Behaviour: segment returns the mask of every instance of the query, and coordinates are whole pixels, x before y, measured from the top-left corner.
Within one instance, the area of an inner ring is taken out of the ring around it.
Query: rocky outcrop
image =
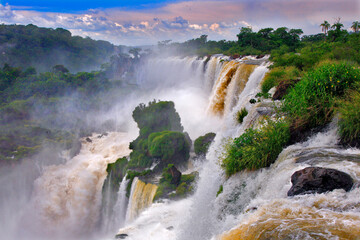
[[[317,167],[308,167],[301,170],[295,172],[291,177],[291,181],[293,185],[286,195],[291,196],[305,194],[322,193],[336,189],[343,189],[348,192],[353,186],[353,179],[346,173],[333,169]]]
[[[213,141],[216,135],[215,133],[210,132],[203,136],[198,137],[194,142],[194,149],[195,153],[199,156],[200,155],[206,155],[207,152],[210,145]]]
[[[175,185],[178,186],[181,180],[181,176],[182,174],[176,167],[172,165],[167,171],[171,176],[171,180],[170,183]]]
[[[277,86],[274,94],[272,98],[274,99],[272,100],[280,100],[287,94],[288,90],[289,89],[293,87],[296,83],[300,81],[299,79],[295,80],[284,80],[280,82],[278,86]]]

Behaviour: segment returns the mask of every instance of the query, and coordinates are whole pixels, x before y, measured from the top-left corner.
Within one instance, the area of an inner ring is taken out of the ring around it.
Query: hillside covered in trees
[[[53,66],[61,64],[70,70],[70,72],[87,71],[95,69],[99,69],[100,65],[108,61],[111,55],[119,51],[118,47],[106,41],[97,41],[90,38],[85,38],[78,36],[74,36],[67,30],[60,28],[54,29],[38,27],[32,24],[26,25],[6,25],[2,24],[0,27],[0,65],[7,63],[11,66],[26,68],[29,67],[35,67],[39,72],[50,71]]]

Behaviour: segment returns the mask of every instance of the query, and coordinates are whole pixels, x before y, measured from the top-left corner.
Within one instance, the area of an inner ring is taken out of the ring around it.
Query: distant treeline
[[[31,24],[26,26],[22,25],[7,25],[1,24],[0,29],[0,67],[7,63],[12,66],[26,68],[31,66],[36,68],[39,72],[50,71],[54,65],[62,64],[72,72],[85,71],[93,70],[109,60],[110,56],[117,52],[119,48],[108,42],[101,40],[97,41],[90,38],[85,38],[78,36],[72,36],[69,31],[61,28],[54,29],[48,28],[41,28]]]
[[[290,29],[286,27],[281,27],[276,29],[270,28],[263,28],[256,32],[249,27],[242,27],[237,35],[238,41],[231,41],[223,40],[217,41],[207,40],[208,35],[203,35],[198,38],[192,39],[182,43],[173,42],[170,40],[162,41],[158,43],[159,49],[164,52],[169,51],[184,55],[195,54],[202,56],[215,54],[236,55],[255,55],[270,54],[281,49],[281,52],[295,52],[304,47],[309,46],[315,43],[344,43],[352,40],[359,30],[359,24],[356,20],[351,27],[354,32],[349,32],[345,29],[339,18],[332,26],[326,20],[323,24],[319,25],[324,33],[322,33],[311,35],[303,35],[303,29]]]

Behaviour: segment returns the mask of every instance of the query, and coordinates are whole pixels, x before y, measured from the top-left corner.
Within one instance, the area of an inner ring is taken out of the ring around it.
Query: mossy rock
[[[214,139],[216,135],[215,133],[210,132],[203,136],[201,136],[194,141],[194,149],[195,153],[199,156],[200,155],[206,155],[207,152],[210,145]]]
[[[138,126],[140,130],[140,135],[147,137],[150,133],[155,132],[166,131],[164,130],[173,131],[177,131],[182,132],[183,128],[180,121],[180,115],[176,112],[175,107],[173,102],[169,101],[158,101],[160,102],[152,101],[154,102],[149,102],[148,106],[141,104],[135,108],[132,115]]]
[[[185,134],[180,132],[164,131],[150,134],[148,138],[148,148],[150,156],[161,159],[162,163],[168,163],[181,164],[185,162],[189,159],[190,145],[187,138]]]
[[[190,174],[182,174],[179,182],[177,178],[175,182],[174,176],[171,173],[171,169],[176,169],[176,171],[178,171],[174,166],[173,164],[169,164],[166,168],[164,168],[157,191],[154,198],[154,201],[160,199],[176,199],[183,198],[189,195],[189,194],[193,193],[194,187],[193,189],[193,184],[196,179],[199,173],[195,172],[194,172]]]
[[[190,138],[182,133],[183,129],[181,124],[179,115],[174,108],[174,103],[169,101],[162,101],[156,102],[155,100],[148,103],[148,106],[141,104],[134,109],[133,114],[133,118],[137,123],[140,130],[140,135],[132,142],[130,144],[129,148],[133,150],[130,155],[129,168],[139,171],[152,166],[154,162],[159,160],[163,163],[160,167],[161,172],[162,167],[169,163],[179,163],[185,161],[189,158],[189,154],[188,145],[191,146],[191,142]],[[152,136],[150,139],[147,137]],[[185,136],[186,142],[184,139]]]

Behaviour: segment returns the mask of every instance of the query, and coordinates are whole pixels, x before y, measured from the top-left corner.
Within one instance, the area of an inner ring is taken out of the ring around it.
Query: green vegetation
[[[17,67],[12,67],[6,64],[0,70],[0,122],[2,126],[0,129],[0,138],[6,142],[0,156],[0,162],[6,163],[8,161],[18,160],[35,154],[41,150],[41,145],[49,140],[54,144],[71,148],[71,143],[64,144],[64,142],[72,142],[77,136],[76,132],[89,132],[85,123],[83,117],[87,111],[96,109],[101,103],[98,98],[99,94],[110,89],[114,83],[110,83],[102,72],[96,72],[88,73],[82,72],[75,74],[71,74],[61,67],[57,66],[58,71],[36,74],[35,68],[29,68],[24,71]],[[75,102],[71,94],[77,91],[76,100],[76,105],[72,109],[79,109],[76,115],[70,111],[64,111],[64,103],[69,102]],[[33,128],[45,129],[49,134],[42,134],[42,132],[29,130]],[[58,132],[62,132],[61,135],[67,137],[58,137]]]
[[[262,83],[261,88],[263,94],[268,93],[269,90],[274,87],[278,85],[281,81],[286,80],[292,80],[296,79],[300,77],[300,70],[293,66],[289,66],[287,67],[276,67],[267,72]]]
[[[247,112],[246,108],[242,108],[242,109],[238,111],[236,115],[236,119],[239,124],[242,124],[244,118],[248,115],[248,110]]]
[[[343,96],[344,92],[353,85],[355,81],[360,78],[360,70],[353,65],[345,63],[327,63],[311,71],[307,72],[299,83],[298,82],[292,90],[284,97],[285,99],[281,109],[291,121],[293,129],[308,129],[324,125],[330,121],[333,117],[334,105],[336,98]]]
[[[141,104],[135,108],[132,115],[138,126],[140,130],[140,135],[147,137],[151,133],[155,132],[168,131],[177,131],[182,132],[183,128],[180,122],[180,118],[174,107],[174,103],[170,101],[159,101],[153,100],[155,101],[149,102],[148,106]]]
[[[166,131],[158,132],[150,134],[148,138],[148,147],[150,156],[161,159],[161,161],[168,162],[177,163],[181,163],[189,159],[189,154],[191,146],[184,133],[178,132]]]
[[[179,115],[175,110],[173,102],[163,101],[156,102],[155,100],[146,105],[141,103],[133,112],[133,118],[137,123],[140,130],[140,134],[137,139],[130,143],[130,149],[134,149],[130,155],[129,168],[143,168],[150,167],[155,160],[159,159],[161,160],[160,165],[165,166],[169,163],[181,163],[189,159],[189,152],[191,144],[190,140],[186,134],[182,133],[183,129],[181,124]]]
[[[210,132],[203,136],[198,137],[194,142],[194,149],[195,153],[199,156],[200,155],[206,155],[207,152],[210,145],[213,141],[216,135],[215,133]]]
[[[106,170],[108,174],[108,176],[111,176],[111,178],[106,178],[105,183],[104,181],[104,186],[106,186],[108,185],[108,181],[111,180],[111,189],[115,189],[113,190],[119,189],[119,185],[126,174],[128,161],[126,157],[125,157],[117,159],[114,163],[112,163],[107,165],[107,169]]]
[[[355,21],[352,27],[355,33],[349,33],[343,29],[343,25],[338,18],[332,26],[326,21],[320,25],[324,33],[304,37],[292,47],[288,44],[281,44],[276,48],[271,49],[271,59],[273,63],[270,70],[266,75],[262,85],[262,94],[266,94],[272,87],[278,86],[280,82],[290,84],[295,87],[288,89],[284,89],[283,103],[281,107],[276,109],[278,114],[285,116],[285,120],[277,123],[271,123],[257,130],[249,129],[242,135],[229,143],[222,164],[228,176],[244,169],[255,169],[267,166],[273,162],[282,149],[290,139],[294,142],[303,140],[304,133],[322,127],[331,121],[335,113],[339,112],[339,134],[344,145],[359,146],[359,135],[360,131],[359,116],[357,110],[360,106],[359,100],[360,98],[359,87],[360,70],[358,65],[360,61],[360,34],[358,34],[358,25]],[[241,31],[245,34],[252,34],[250,30]],[[344,94],[350,92],[349,97],[344,99]],[[277,137],[282,141],[270,141]],[[255,103],[256,99],[251,99],[250,103]],[[279,129],[274,131],[271,129]]]
[[[270,166],[276,159],[278,155],[289,140],[290,135],[288,123],[281,121],[276,122],[268,120],[261,129],[247,129],[244,134],[230,142],[226,147],[226,153],[222,161],[222,166],[225,170],[226,174],[229,176],[239,171],[246,169],[253,170]]]
[[[360,110],[359,112],[360,106],[360,91],[351,91],[346,99],[339,101],[338,108],[338,112],[340,113],[339,128],[339,134],[341,138],[341,144],[348,145],[356,147],[360,147]]]
[[[220,185],[218,192],[217,191],[216,197],[222,193],[223,191],[223,185]]]
[[[156,194],[155,193],[154,201],[162,198],[170,198],[172,199],[185,197],[193,192],[193,183],[195,180],[197,176],[197,172],[185,175],[181,175],[181,177],[180,181],[176,184],[174,180],[174,175],[173,177],[169,170],[175,166],[173,164],[169,164],[166,168],[163,169],[162,175]]]
[[[207,41],[207,35],[203,35],[198,38],[189,40],[183,43],[171,43],[168,41],[159,42],[158,47],[164,51],[171,49],[179,54],[193,54],[195,51],[198,55],[203,56],[222,53],[231,56],[269,54],[273,50],[284,46],[291,51],[293,51],[301,45],[300,36],[303,32],[301,29],[289,29],[285,27],[281,27],[276,29],[270,28],[265,28],[254,33],[250,27],[242,27],[239,34],[237,35],[238,39],[237,41],[228,41],[224,40],[216,41]]]
[[[26,26],[22,25],[8,25],[0,24],[0,41],[2,56],[0,59],[0,66],[6,63],[15,66],[25,68],[34,67],[41,72],[50,71],[55,64],[64,65],[72,72],[82,71],[97,68],[102,64],[109,60],[110,56],[114,53],[117,47],[110,43],[105,41],[96,41],[89,38],[84,38],[77,36],[71,36],[70,31],[60,28],[55,29],[45,28],[41,28],[31,24]]]
[[[28,121],[20,123],[16,122],[3,124],[0,127],[0,165],[4,164],[15,163],[21,159],[32,156],[40,151],[43,146],[50,147],[61,147],[67,149],[73,149],[70,154],[74,154],[77,151],[74,147],[78,146],[77,137],[70,133],[62,130],[51,129],[45,128],[36,123]]]

